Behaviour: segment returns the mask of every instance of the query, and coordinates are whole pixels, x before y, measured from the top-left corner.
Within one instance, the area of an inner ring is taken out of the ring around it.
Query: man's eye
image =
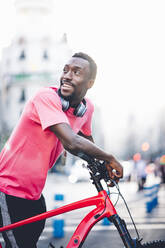
[[[80,75],[82,73],[78,70],[77,69],[74,73],[77,75]]]
[[[63,70],[64,73],[67,73],[68,70],[65,68]]]

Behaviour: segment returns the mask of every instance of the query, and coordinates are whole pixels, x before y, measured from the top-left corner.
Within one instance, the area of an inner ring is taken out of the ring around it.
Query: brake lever
[[[111,179],[109,180],[110,182],[110,187],[115,187],[113,186],[117,187],[117,182],[116,184],[115,180]]]

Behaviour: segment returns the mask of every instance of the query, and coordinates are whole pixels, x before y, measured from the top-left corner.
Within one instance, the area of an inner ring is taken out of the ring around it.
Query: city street
[[[137,193],[137,186],[135,182],[120,182],[120,188],[121,192],[126,200],[135,222],[141,238],[143,238],[143,243],[154,240],[165,239],[165,216],[164,212],[165,206],[165,189],[161,186],[158,199],[159,205],[149,214],[146,213],[145,203],[146,199],[143,192]],[[47,210],[53,209],[57,204],[54,199],[54,194],[64,194],[64,201],[60,204],[65,204],[80,200],[97,194],[95,187],[89,182],[81,182],[74,184],[69,183],[68,178],[62,175],[53,173],[48,175],[48,178],[43,192],[47,203]],[[86,208],[61,215],[65,221],[64,234],[64,238],[53,238],[53,217],[47,220],[45,229],[39,241],[38,246],[40,248],[45,248],[52,247],[48,244],[51,242],[56,248],[65,247],[77,226],[85,215],[92,208]],[[101,247],[124,248],[118,233],[113,225],[103,225],[103,222],[99,222],[92,230],[84,243],[83,247],[88,247],[99,248]],[[131,233],[132,237],[137,237],[131,220],[121,198],[120,198],[117,204],[116,208],[119,215],[122,218],[127,222],[127,226]],[[113,203],[115,203],[118,195],[114,194],[111,197]],[[116,192],[113,187],[110,192]]]
[[[162,186],[159,192],[159,199],[158,197],[159,204],[150,214],[146,213],[145,203],[146,199],[143,192],[137,193],[137,186],[135,182],[126,183],[122,182],[120,184],[120,189],[127,202],[138,230],[141,238],[143,238],[143,243],[149,241],[161,239],[165,239],[165,216],[164,212],[165,206],[165,199],[164,201],[165,192]],[[91,183],[87,182],[81,182],[74,184],[69,183],[67,177],[62,176],[52,174],[54,175],[49,175],[44,191],[48,207],[48,210],[53,208],[55,205],[54,194],[59,193],[64,194],[65,200],[65,204],[69,203],[88,197],[95,195],[97,193],[94,187]],[[62,215],[65,221],[65,233],[64,238],[53,238],[52,235],[53,230],[52,223],[51,219],[47,220],[47,224],[44,232],[39,242],[39,248],[48,247],[49,242],[51,241],[53,245],[57,248],[61,246],[66,247],[66,245],[77,226],[82,219],[82,218],[87,213],[88,209],[81,210],[83,209]],[[109,247],[118,248],[123,246],[118,233],[113,225],[104,225],[100,221],[92,230],[87,239],[83,247],[87,247],[91,246],[95,248],[102,247]],[[134,227],[129,217],[126,209],[123,204],[122,199],[120,199],[117,204],[116,208],[121,218],[124,218],[127,223],[127,226],[131,233],[133,237],[137,237],[135,232]],[[112,195],[112,200],[114,204],[117,199],[117,195]],[[116,191],[113,188],[111,191],[112,192]]]
[[[140,240],[143,247],[158,248],[153,241],[158,241],[157,246],[163,245],[159,240],[165,240],[165,93],[164,87],[165,79],[165,35],[164,31],[165,21],[165,0],[126,1],[52,0],[1,0],[0,9],[1,40],[0,45],[0,222],[1,229],[0,238],[0,248],[66,248],[67,246],[87,248],[122,248],[130,246],[126,239]],[[44,229],[41,221],[45,216],[64,211],[82,205],[86,207],[46,219]],[[118,186],[109,189],[104,181],[104,192],[97,180],[119,180]],[[38,223],[21,228],[24,223],[30,223],[38,219]],[[98,221],[92,228],[86,240],[82,240],[93,224]],[[51,210],[71,204],[59,210]],[[14,227],[19,229],[3,231]],[[85,206],[94,202],[95,206]],[[73,235],[73,245],[69,242]],[[43,214],[46,208],[49,213]],[[91,170],[90,174],[84,168]],[[128,228],[131,238],[127,234]],[[90,175],[94,182],[89,180]],[[88,224],[87,231],[84,225]],[[42,213],[38,218],[37,213]]]

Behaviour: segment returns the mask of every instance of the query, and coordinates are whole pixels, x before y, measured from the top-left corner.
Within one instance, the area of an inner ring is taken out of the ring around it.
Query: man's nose
[[[64,78],[67,79],[72,79],[72,72],[70,70],[68,71],[64,74]]]

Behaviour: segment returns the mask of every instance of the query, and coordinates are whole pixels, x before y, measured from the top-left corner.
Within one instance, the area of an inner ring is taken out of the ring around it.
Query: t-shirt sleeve
[[[66,116],[62,110],[61,102],[60,99],[56,93],[50,90],[51,91],[39,92],[33,99],[33,101],[32,101],[36,110],[36,112],[38,116],[43,130],[53,125],[61,123],[65,123],[69,124],[69,122]]]
[[[83,126],[82,126],[80,130],[83,134],[87,136],[91,136],[92,134],[92,118],[94,110],[94,108],[93,104],[89,103],[91,104],[88,103],[87,110],[87,117],[86,121]]]

